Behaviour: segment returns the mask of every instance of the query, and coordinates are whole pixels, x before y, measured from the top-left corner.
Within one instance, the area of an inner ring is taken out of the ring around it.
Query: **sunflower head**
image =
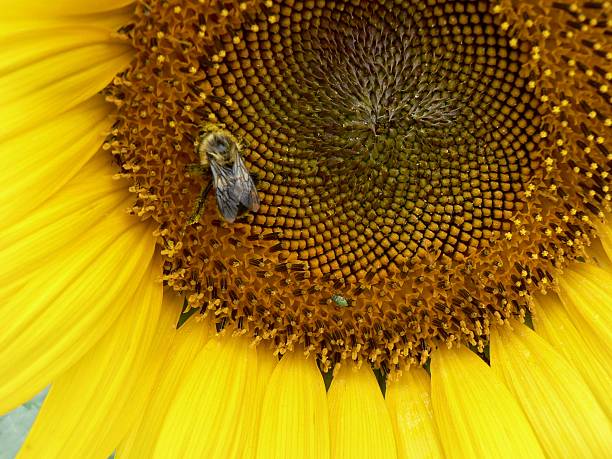
[[[565,262],[581,257],[592,232],[592,222],[610,210],[609,174],[611,156],[607,148],[609,55],[604,49],[604,6],[546,5],[514,2],[325,1],[233,2],[138,3],[133,22],[122,31],[130,37],[138,55],[131,65],[106,91],[119,108],[118,120],[107,143],[132,185],[135,214],[157,221],[166,283],[187,296],[189,307],[213,316],[219,325],[270,343],[281,354],[298,343],[317,355],[325,368],[349,358],[390,370],[411,362],[425,363],[431,350],[441,343],[464,342],[483,350],[492,323],[525,316],[530,309],[530,294],[548,288]],[[224,129],[240,143],[246,171],[254,177],[260,205],[229,222],[212,193],[198,202],[199,193],[210,178],[189,172],[188,165],[197,162],[196,143],[202,129]],[[573,38],[577,29],[587,38],[577,42]],[[194,206],[203,211],[194,225]]]
[[[610,106],[612,1],[454,0],[168,0],[28,1],[3,3],[0,56],[0,157],[5,159],[0,175],[0,412],[5,413],[52,383],[52,388],[18,457],[164,457],[240,457],[246,459],[338,459],[426,457],[609,457],[611,432],[612,226],[610,222]]]

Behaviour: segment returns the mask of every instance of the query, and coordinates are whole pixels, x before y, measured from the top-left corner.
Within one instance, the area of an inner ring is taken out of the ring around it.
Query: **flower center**
[[[180,7],[154,1],[137,5],[134,23],[123,31],[131,37],[138,54],[130,69],[108,88],[109,97],[119,105],[119,118],[109,142],[136,195],[134,213],[158,221],[165,283],[188,296],[189,306],[216,318],[219,324],[270,342],[282,353],[298,342],[317,354],[324,368],[345,359],[367,360],[387,370],[411,361],[423,362],[438,342],[460,340],[483,348],[490,321],[525,315],[530,291],[545,288],[559,263],[578,256],[589,229],[587,213],[599,215],[602,196],[589,202],[572,190],[577,180],[563,175],[563,171],[584,166],[586,142],[567,133],[581,124],[563,122],[563,90],[542,89],[546,68],[534,56],[547,32],[518,33],[531,17],[527,12],[516,18],[516,27],[507,26],[512,11],[485,2],[359,1],[286,0],[259,2],[186,2]],[[258,191],[258,205],[244,203],[236,219],[226,217],[221,196],[238,196],[236,181],[224,190],[213,164],[224,158],[220,145],[238,154],[221,165],[244,161],[244,176]],[[604,190],[591,175],[582,190]],[[573,165],[560,161],[572,143]],[[200,193],[211,182],[212,190],[206,197]]]

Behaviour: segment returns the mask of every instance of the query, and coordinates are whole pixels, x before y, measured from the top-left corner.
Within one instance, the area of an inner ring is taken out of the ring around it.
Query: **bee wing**
[[[236,161],[234,162],[233,171],[235,182],[234,190],[237,201],[244,206],[252,211],[258,211],[260,203],[256,187],[250,174],[240,155],[237,155]]]
[[[230,223],[234,221],[238,213],[238,206],[239,202],[234,190],[235,184],[234,172],[232,168],[221,166],[214,161],[213,160],[210,164],[213,177],[218,208],[224,219]]]

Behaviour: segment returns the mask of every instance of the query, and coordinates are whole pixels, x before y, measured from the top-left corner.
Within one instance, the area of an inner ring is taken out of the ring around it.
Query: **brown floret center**
[[[121,112],[109,142],[136,195],[134,212],[158,221],[165,283],[186,295],[190,306],[215,318],[219,324],[267,341],[282,353],[298,342],[317,354],[324,367],[347,358],[368,360],[388,370],[409,361],[423,361],[437,343],[460,340],[483,349],[490,321],[526,314],[529,292],[547,287],[557,266],[578,255],[589,231],[589,214],[599,216],[606,208],[610,161],[602,128],[609,125],[604,87],[610,75],[599,72],[610,57],[601,51],[597,18],[607,15],[604,5],[577,13],[570,8],[520,8],[508,0],[496,6],[486,2],[358,1],[289,0],[259,2],[185,2],[180,6],[146,1],[137,6],[134,24],[127,28],[138,54],[130,69],[107,90]],[[195,146],[200,129],[213,126],[227,131],[240,142],[245,165],[255,178],[261,205],[229,224],[218,214],[214,190],[205,201],[205,213],[197,224],[189,224],[197,198],[209,178],[187,172],[186,165],[198,162]],[[578,83],[582,97],[574,100],[566,86],[554,87],[547,78],[554,72],[562,83],[565,69],[551,53],[554,48],[573,69],[591,69],[588,84]],[[591,53],[593,62],[576,58],[576,46]],[[577,46],[566,27],[587,41]],[[567,26],[579,19],[592,29]],[[569,117],[568,106],[580,110]]]

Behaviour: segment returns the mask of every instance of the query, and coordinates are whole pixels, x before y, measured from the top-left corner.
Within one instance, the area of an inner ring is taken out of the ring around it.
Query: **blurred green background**
[[[16,455],[28,432],[34,420],[47,393],[46,389],[28,402],[5,415],[0,417],[0,459],[13,459]]]

